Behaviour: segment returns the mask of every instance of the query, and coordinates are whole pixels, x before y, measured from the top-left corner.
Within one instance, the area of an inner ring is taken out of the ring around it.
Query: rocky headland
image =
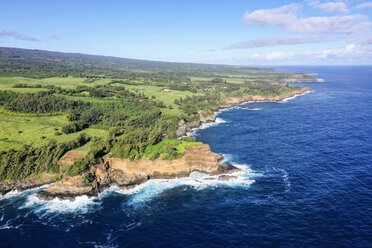
[[[224,181],[232,180],[237,177],[227,174],[240,170],[232,165],[221,163],[223,156],[212,152],[207,144],[194,145],[196,146],[187,147],[182,157],[178,159],[170,160],[164,160],[160,158],[153,161],[146,158],[136,161],[131,161],[127,159],[104,157],[104,163],[92,166],[88,172],[90,180],[88,181],[81,175],[73,177],[67,177],[58,181],[56,175],[45,174],[41,175],[37,175],[27,179],[10,182],[6,182],[0,183],[0,196],[15,190],[20,191],[41,186],[46,184],[50,184],[48,187],[42,190],[37,194],[40,199],[47,200],[51,200],[55,198],[72,200],[77,196],[86,195],[91,196],[95,196],[104,190],[112,186],[117,186],[121,188],[129,188],[145,182],[150,179],[166,179],[183,177],[187,177],[190,173],[195,171],[213,175],[221,174],[217,179],[214,177],[208,179]],[[250,95],[242,97],[230,97],[225,99],[221,105],[216,107],[215,112],[220,109],[229,108],[242,103],[252,101],[281,101],[287,98],[302,94],[311,90],[307,86],[306,87],[277,96]],[[176,136],[181,137],[194,130],[204,123],[215,122],[216,118],[215,114],[205,116],[199,111],[199,120],[190,122],[180,119]],[[61,158],[59,165],[63,167],[72,165],[74,161],[85,156],[85,154],[74,151],[70,151]]]
[[[194,145],[196,146],[187,147],[181,159],[168,160],[164,160],[160,158],[153,161],[146,158],[136,161],[132,161],[125,159],[105,157],[104,163],[92,166],[89,173],[93,176],[94,180],[90,183],[85,183],[82,176],[76,176],[57,182],[42,190],[38,194],[39,198],[45,200],[51,200],[57,197],[60,199],[67,199],[71,200],[80,195],[96,196],[101,192],[111,186],[116,186],[120,188],[129,188],[145,182],[150,179],[159,179],[157,178],[167,179],[183,177],[187,177],[190,173],[195,171],[213,175],[226,174],[239,171],[239,169],[231,165],[221,163],[222,155],[211,152],[210,148],[207,144]],[[226,177],[221,177],[221,180],[226,180]]]
[[[249,95],[241,97],[233,97],[225,98],[222,102],[221,106],[216,107],[214,110],[215,111],[222,109],[230,108],[243,103],[248,102],[260,102],[267,101],[278,102],[288,98],[303,94],[312,90],[308,87],[303,87],[300,89],[296,90],[285,93],[280,95],[274,96],[253,95]],[[204,123],[208,123],[215,122],[216,118],[216,113],[208,116],[204,116],[200,111],[199,113],[199,120],[191,122],[187,122],[183,119],[180,120],[178,124],[178,128],[176,133],[178,137],[184,136],[188,133],[194,131],[192,130],[198,128]],[[314,82],[314,79],[312,79],[308,82]],[[292,80],[295,82],[295,79]]]

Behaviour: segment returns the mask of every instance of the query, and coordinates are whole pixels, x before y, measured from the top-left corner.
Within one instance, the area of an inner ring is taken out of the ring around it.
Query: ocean
[[[275,67],[280,71],[317,73],[322,82],[293,84],[312,88],[312,92],[281,102],[246,103],[242,106],[258,108],[254,110],[234,108],[219,112],[216,123],[204,126],[193,134],[198,140],[209,144],[213,152],[224,154],[226,161],[243,169],[232,182],[213,182],[202,179],[207,175],[195,172],[188,178],[169,180],[151,180],[131,190],[122,191],[112,188],[96,198],[79,197],[74,203],[56,200],[47,203],[36,199],[35,194],[39,189],[10,193],[0,199],[0,247],[205,247],[372,247],[372,67],[365,66],[331,67]]]

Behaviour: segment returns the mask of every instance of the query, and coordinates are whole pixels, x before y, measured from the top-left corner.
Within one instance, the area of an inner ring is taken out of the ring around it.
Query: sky
[[[360,0],[327,1],[317,0],[294,1],[242,0],[197,0],[180,1],[170,0],[124,0],[120,1],[110,0],[66,0],[60,1],[30,0],[0,0],[0,47],[14,47],[90,54],[163,61],[242,65],[372,65],[372,1]]]

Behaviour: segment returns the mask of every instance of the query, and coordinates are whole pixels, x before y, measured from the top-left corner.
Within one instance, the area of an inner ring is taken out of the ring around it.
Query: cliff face
[[[250,101],[280,101],[287,98],[297,95],[302,94],[308,91],[311,91],[311,89],[307,87],[304,87],[300,89],[276,96],[267,96],[253,95],[249,95],[242,97],[232,97],[226,98],[222,101],[226,104],[215,108],[216,111],[220,108],[228,108],[235,105]],[[199,114],[200,120],[192,122],[187,122],[183,119],[178,122],[178,128],[175,134],[179,137],[185,136],[187,133],[192,131],[192,129],[197,128],[203,123],[214,122],[217,116],[213,114],[209,116],[203,116],[201,112]],[[294,82],[299,80],[292,79],[293,83]],[[315,81],[311,77],[309,80]],[[290,81],[290,79],[287,80]]]
[[[249,101],[280,101],[287,98],[297,95],[302,94],[306,92],[311,90],[311,89],[307,87],[304,87],[301,89],[293,91],[277,96],[264,96],[256,95],[250,96],[252,95],[241,97],[232,97],[224,99],[225,103],[231,106],[232,105],[238,104]]]
[[[203,115],[200,111],[199,113],[199,120],[191,122],[186,122],[185,120],[181,119],[178,124],[178,128],[176,132],[176,135],[179,137],[185,136],[187,132],[191,132],[193,128],[195,128],[199,127],[202,123],[214,122],[216,118],[216,115],[213,114],[208,116],[203,116]]]
[[[152,178],[169,178],[184,177],[188,176],[191,172],[196,171],[211,174],[216,174],[232,172],[238,170],[233,166],[219,163],[221,159],[221,155],[212,152],[207,144],[202,144],[186,148],[185,152],[182,158],[168,161],[168,160],[159,159],[152,161],[146,158],[136,161],[131,161],[127,159],[113,158],[105,158],[104,163],[92,167],[90,171],[94,176],[95,180],[90,184],[85,184],[81,176],[74,177],[62,182],[58,182],[39,192],[38,197],[42,199],[50,200],[56,197],[64,199],[71,199],[79,195],[96,195],[103,190],[113,185],[121,187],[128,187],[140,184]]]

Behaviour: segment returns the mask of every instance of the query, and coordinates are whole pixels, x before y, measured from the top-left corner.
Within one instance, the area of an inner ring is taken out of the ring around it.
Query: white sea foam
[[[19,229],[22,225],[23,224],[14,225],[13,226],[11,222],[14,220],[8,220],[5,224],[1,225],[0,226],[0,230],[11,229]]]
[[[16,190],[12,190],[14,191],[11,191],[5,194],[0,196],[0,200],[7,199],[17,196],[19,196],[19,195],[23,193],[21,192]]]
[[[318,77],[317,82],[325,82],[325,80],[321,78],[319,78]]]
[[[252,108],[250,109],[242,107],[238,107],[237,109],[239,109],[251,111],[258,111],[263,109],[260,108]],[[246,104],[245,102],[244,104]],[[242,103],[241,105],[243,105]]]
[[[186,133],[186,136],[195,136],[197,131],[200,130],[208,128],[214,126],[224,123],[226,123],[226,121],[221,118],[217,117],[215,121],[214,122],[202,123],[199,127],[192,129],[192,132],[190,132]]]
[[[248,187],[255,182],[252,178],[260,175],[252,172],[248,165],[240,164],[233,164],[241,171],[225,175],[233,176],[237,177],[226,181],[218,181],[219,175],[212,175],[196,172],[190,173],[189,177],[170,179],[151,179],[144,183],[129,189],[120,189],[116,187],[111,187],[102,193],[97,197],[80,196],[76,197],[74,201],[66,200],[61,200],[57,198],[50,201],[45,201],[38,198],[34,192],[25,199],[25,203],[19,209],[27,208],[39,216],[42,217],[49,213],[85,213],[91,210],[96,210],[101,204],[101,199],[115,191],[115,192],[131,196],[128,205],[136,206],[138,204],[146,202],[168,190],[182,186],[192,188],[195,190],[202,190],[207,188],[226,187]],[[230,155],[226,154],[225,157],[226,161],[231,160]],[[2,228],[8,228],[6,224]]]
[[[231,163],[233,158],[234,157],[230,154],[222,154],[224,158],[222,161],[224,163]]]
[[[301,94],[297,94],[291,97],[286,98],[280,101],[282,103],[288,102],[288,101],[293,99],[299,96],[300,96],[313,92],[311,91],[307,91]]]
[[[232,187],[248,187],[255,181],[249,178],[252,176],[251,171],[247,166],[236,165],[243,170],[237,173],[227,174],[233,176],[237,177],[228,181],[219,181],[217,180],[219,176],[212,176],[207,174],[196,172],[192,172],[189,177],[170,179],[151,179],[144,183],[133,188],[129,189],[118,189],[117,192],[122,194],[133,195],[128,203],[130,205],[135,205],[141,203],[146,202],[151,199],[168,190],[175,188],[184,186],[192,188],[196,190],[202,190],[208,188],[219,187],[223,186]]]
[[[196,128],[196,130],[199,129],[205,129],[210,127],[215,126],[222,123],[226,123],[226,121],[221,118],[217,117],[215,121],[213,122],[206,123],[202,123],[200,127]]]
[[[282,174],[283,181],[286,186],[286,188],[285,192],[288,192],[291,188],[291,183],[289,177],[289,175],[287,171],[281,168],[278,168],[274,167],[273,170],[276,171],[280,171]]]
[[[217,115],[223,112],[229,111],[235,108],[233,107],[229,107],[227,108],[222,108],[217,111],[214,112],[215,115]]]
[[[13,190],[5,194],[0,196],[0,200],[8,199],[19,196],[23,194],[29,193],[33,191],[37,191],[43,188],[45,188],[49,186],[50,184],[46,185],[45,185],[38,187],[34,188],[25,190],[23,191]]]
[[[85,195],[76,197],[74,201],[66,200],[61,200],[57,198],[50,201],[45,201],[38,198],[35,194],[31,194],[33,195],[28,196],[24,205],[19,208],[31,208],[33,212],[37,213],[64,212],[79,212],[84,213],[88,212],[88,211],[91,206],[97,207],[97,205],[100,205],[99,201],[96,201],[95,198],[90,198]]]

